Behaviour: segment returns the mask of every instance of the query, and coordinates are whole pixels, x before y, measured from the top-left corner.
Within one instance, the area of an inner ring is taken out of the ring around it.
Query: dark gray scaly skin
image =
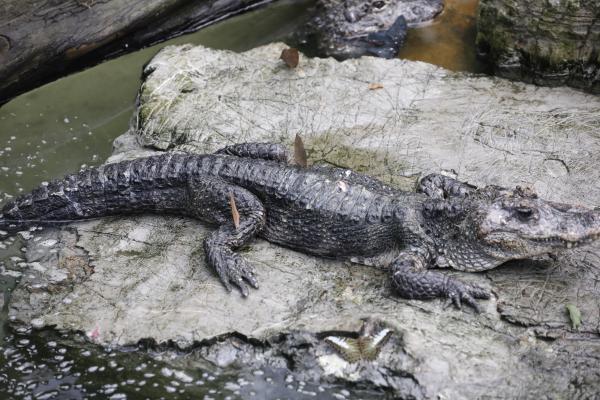
[[[292,36],[291,41],[296,45],[304,49],[307,54],[314,52],[316,56],[326,57],[330,56],[340,60],[368,55],[386,58],[392,58],[396,56],[404,43],[409,25],[421,23],[431,20],[443,10],[443,0],[317,0],[310,20]]]
[[[519,188],[512,190],[491,186],[479,189],[438,174],[430,175],[422,179],[419,186],[421,193],[404,192],[392,188],[373,178],[347,170],[329,167],[303,168],[289,165],[285,147],[274,144],[246,143],[227,147],[211,155],[191,155],[174,153],[122,162],[89,169],[42,186],[6,205],[0,216],[0,230],[12,232],[40,222],[69,221],[121,214],[152,213],[185,215],[218,226],[217,230],[205,239],[204,246],[207,262],[217,273],[227,289],[238,286],[244,296],[248,295],[248,285],[258,287],[253,267],[234,250],[258,236],[277,244],[318,256],[339,258],[388,268],[393,286],[401,297],[417,299],[448,298],[459,307],[463,301],[477,309],[476,298],[489,298],[489,291],[462,282],[430,269],[434,267],[450,267],[465,271],[480,271],[493,268],[509,260],[527,258],[590,243],[600,237],[600,211],[542,200],[530,191]],[[234,197],[240,217],[239,228],[234,227],[229,198]]]

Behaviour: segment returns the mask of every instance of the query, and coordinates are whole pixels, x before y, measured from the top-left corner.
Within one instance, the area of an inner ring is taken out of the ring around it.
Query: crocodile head
[[[312,48],[315,55],[323,57],[331,56],[341,60],[366,55],[372,55],[387,58],[391,58],[396,56],[406,37],[407,24],[415,24],[433,19],[443,8],[443,0],[317,0],[313,15],[305,27],[297,32],[292,40],[299,43],[299,47]],[[310,50],[305,53],[310,54]]]
[[[530,190],[520,188],[509,190],[496,187],[488,187],[476,191],[463,198],[433,201],[429,208],[433,209],[437,219],[446,217],[445,223],[440,224],[442,233],[438,227],[437,235],[444,239],[435,241],[440,250],[441,260],[458,269],[473,271],[489,269],[512,259],[525,259],[547,254],[555,254],[561,251],[589,244],[600,238],[600,210],[591,210],[583,207],[547,201],[540,198]]]

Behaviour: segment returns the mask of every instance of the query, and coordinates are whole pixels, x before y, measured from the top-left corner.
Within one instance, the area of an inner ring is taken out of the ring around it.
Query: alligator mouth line
[[[562,245],[568,249],[588,244],[600,238],[600,233],[596,233],[579,240],[567,240],[562,238],[558,236],[554,236],[545,238],[536,238],[526,237],[527,240],[537,243],[541,244]]]

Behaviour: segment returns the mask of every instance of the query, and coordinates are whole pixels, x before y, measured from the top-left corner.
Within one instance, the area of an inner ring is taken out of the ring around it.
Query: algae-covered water
[[[139,88],[142,68],[162,47],[175,44],[192,43],[215,48],[242,51],[274,41],[281,40],[299,24],[304,21],[308,1],[276,3],[266,8],[239,16],[204,29],[116,59],[59,80],[20,96],[0,108],[0,193],[16,194],[29,189],[43,181],[79,169],[82,164],[93,165],[103,162],[111,152],[113,139],[126,131],[134,108],[136,95]]]
[[[10,329],[6,324],[7,306],[11,289],[21,276],[24,259],[22,238],[18,236],[0,242],[0,307],[0,398],[174,398],[338,398],[383,398],[385,393],[362,391],[337,385],[322,386],[297,381],[284,370],[241,371],[219,369],[193,356],[194,352],[162,351],[140,347],[114,349],[95,345],[83,334],[58,332],[53,330]],[[77,170],[83,166],[101,164],[111,152],[114,138],[127,130],[134,108],[142,67],[159,49],[169,44],[190,43],[239,51],[284,38],[306,19],[308,1],[302,2],[284,2],[225,21],[196,33],[178,38],[119,58],[59,80],[20,96],[0,108],[0,203],[32,188],[42,182]],[[478,72],[483,69],[474,56],[474,16],[477,0],[449,0],[444,13],[435,21],[410,31],[407,46],[399,56],[432,62],[454,69]]]
[[[480,73],[487,72],[489,67],[477,58],[477,52],[475,42],[477,31],[476,18],[479,0],[446,0],[443,12],[433,21],[408,31],[406,43],[399,53],[399,57],[411,60],[423,61],[441,66],[454,71],[467,71]]]

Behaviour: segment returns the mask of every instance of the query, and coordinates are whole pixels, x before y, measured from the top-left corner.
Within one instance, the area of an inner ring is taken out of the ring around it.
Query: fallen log
[[[89,67],[108,59],[151,45],[182,34],[192,32],[215,22],[270,2],[271,0],[52,0],[3,0],[0,5],[0,105],[19,94],[75,71]]]

